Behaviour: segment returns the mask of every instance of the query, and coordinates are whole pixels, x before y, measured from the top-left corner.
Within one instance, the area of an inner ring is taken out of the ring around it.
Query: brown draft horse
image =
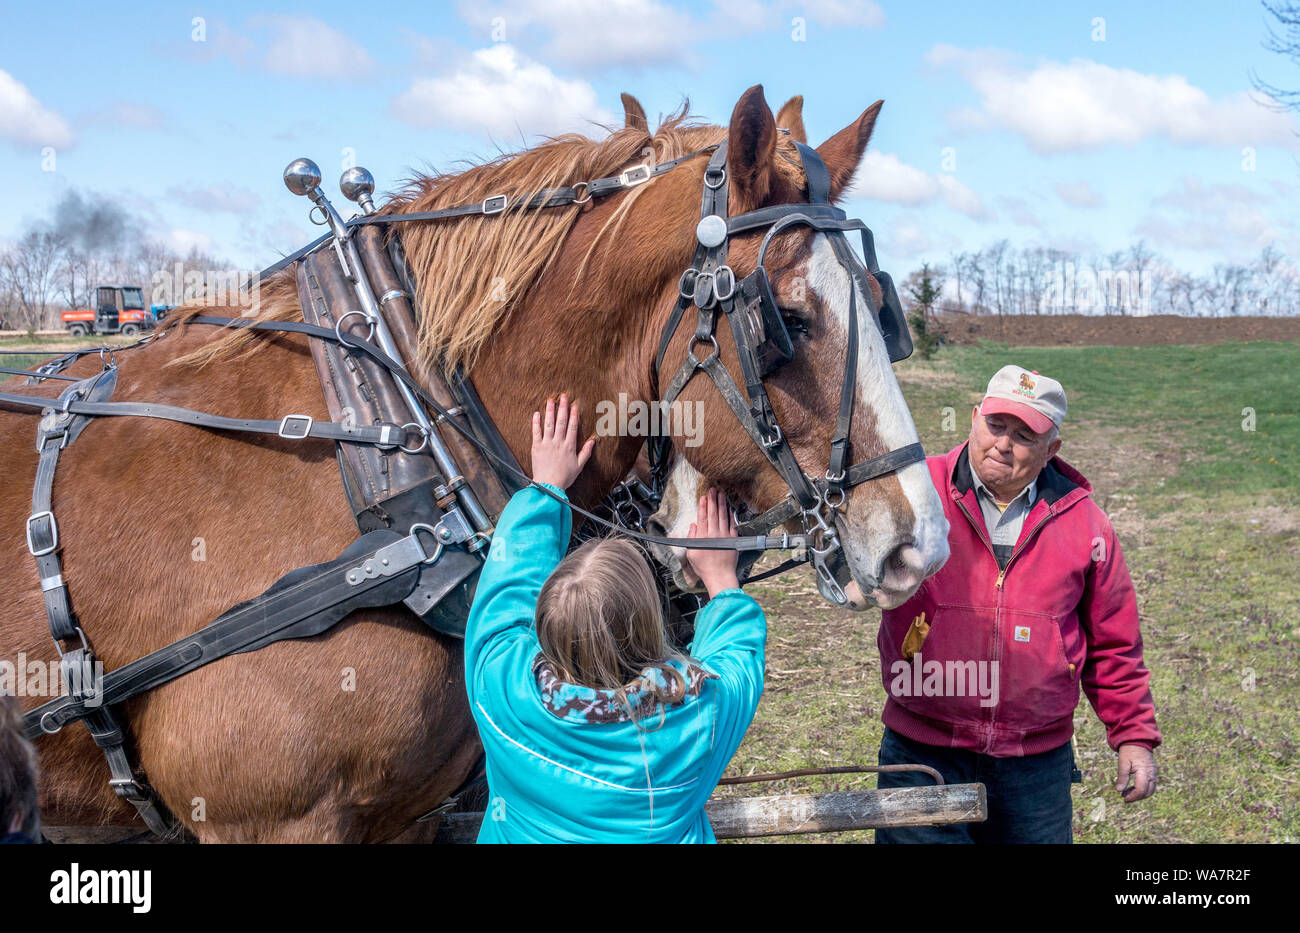
[[[426,838],[432,824],[411,824],[465,780],[479,749],[467,704],[460,643],[431,632],[401,606],[355,613],[325,634],[227,657],[124,703],[138,765],[171,811],[201,842],[270,841],[374,842]],[[147,418],[96,418],[61,457],[54,492],[65,574],[76,615],[109,671],[193,631],[294,568],[336,557],[356,536],[330,443],[222,433]],[[548,395],[567,390],[590,414],[599,399],[655,399],[650,367],[683,270],[691,260],[705,158],[699,158],[623,194],[573,207],[411,226],[402,235],[418,281],[422,351],[466,364],[487,407],[521,463],[528,464],[528,416]],[[800,98],[792,99],[775,119],[757,86],[740,98],[727,128],[691,123],[678,113],[651,135],[639,104],[626,97],[627,125],[599,142],[569,135],[454,175],[417,178],[381,209],[412,212],[615,174],[650,157],[663,161],[727,138],[733,213],[807,198],[791,139],[804,140]],[[178,315],[153,343],[120,354],[116,400],[148,400],[251,418],[327,413],[304,337],[231,336]],[[795,361],[769,379],[773,405],[805,472],[823,474],[843,370],[848,275],[834,282],[813,232],[797,228],[779,237],[767,259],[780,306],[809,323]],[[947,555],[938,501],[921,464],[853,489],[840,532],[853,569],[887,567],[888,603],[900,601]],[[34,478],[36,417],[5,407],[0,413],[2,492],[0,550],[7,596],[0,608],[0,659],[56,662],[34,569],[22,532]],[[41,739],[44,821],[49,825],[141,825],[131,807],[111,793],[104,759],[81,724]],[[677,450],[699,474],[760,509],[776,503],[787,490],[707,380],[697,377],[682,397],[703,411],[703,444]],[[917,438],[874,325],[864,323],[852,459],[874,456]],[[573,495],[586,506],[598,501],[632,466],[643,438],[603,436]],[[839,196],[856,170],[880,109],[879,102],[819,147]],[[263,286],[258,315],[300,320],[290,277]],[[759,233],[736,238],[730,260],[739,278],[754,267]],[[674,366],[684,358],[691,327],[682,327],[665,357]],[[721,329],[722,360],[739,380],[734,346]],[[90,376],[100,361],[85,357],[69,373]],[[49,697],[26,697],[28,709]]]

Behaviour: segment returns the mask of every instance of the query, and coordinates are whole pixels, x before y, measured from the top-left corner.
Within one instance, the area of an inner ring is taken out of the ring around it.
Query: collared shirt
[[[986,526],[1000,567],[1005,569],[1023,528],[1024,521],[1037,498],[1038,477],[1033,480],[1002,509],[998,505],[994,494],[982,481],[972,465],[971,476]]]

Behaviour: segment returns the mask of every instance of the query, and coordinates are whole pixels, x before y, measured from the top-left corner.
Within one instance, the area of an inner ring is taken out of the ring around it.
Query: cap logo
[[[1036,385],[1035,381],[1031,379],[1029,373],[1022,373],[1020,377],[1020,382],[1016,391],[1020,394],[1024,394],[1034,398],[1034,390]]]

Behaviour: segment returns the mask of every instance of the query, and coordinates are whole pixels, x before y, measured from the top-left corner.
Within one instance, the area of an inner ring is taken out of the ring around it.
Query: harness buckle
[[[695,294],[695,281],[699,274],[700,270],[692,266],[684,270],[682,274],[679,278],[678,289],[679,297],[693,301]]]
[[[735,292],[736,282],[734,272],[728,265],[721,265],[713,272],[713,283],[714,297],[719,301],[724,301],[732,297]],[[722,287],[724,280],[726,284],[726,290],[724,294]]]
[[[35,513],[29,516],[26,523],[26,535],[29,552],[35,557],[43,556],[54,552],[58,545],[58,537],[57,524],[51,510],[44,511]],[[34,523],[42,519],[48,520],[49,525],[47,531],[51,541],[48,547],[38,549],[34,542],[33,527]]]
[[[779,445],[784,440],[782,432],[779,425],[772,425],[773,431],[772,436],[763,435],[763,447],[769,450]]]
[[[313,424],[313,417],[303,414],[290,414],[283,417],[277,432],[278,436],[289,439],[301,439],[310,436],[310,431]],[[289,427],[291,421],[297,424],[302,424],[301,433],[289,433],[298,429]]]
[[[509,202],[507,196],[503,194],[489,197],[482,202],[481,208],[483,215],[491,215],[503,212],[507,207]]]
[[[138,805],[148,803],[150,799],[144,789],[134,777],[127,778],[111,778],[109,783],[119,798]]]
[[[619,181],[624,188],[630,188],[648,181],[652,176],[652,170],[648,164],[643,164],[632,167],[619,175]]]

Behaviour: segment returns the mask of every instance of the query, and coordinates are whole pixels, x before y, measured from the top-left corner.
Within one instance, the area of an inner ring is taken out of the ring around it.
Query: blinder
[[[757,360],[759,376],[766,376],[793,360],[795,353],[793,343],[775,299],[766,272],[761,266],[741,281],[738,294],[741,311],[740,321],[746,342]]]

